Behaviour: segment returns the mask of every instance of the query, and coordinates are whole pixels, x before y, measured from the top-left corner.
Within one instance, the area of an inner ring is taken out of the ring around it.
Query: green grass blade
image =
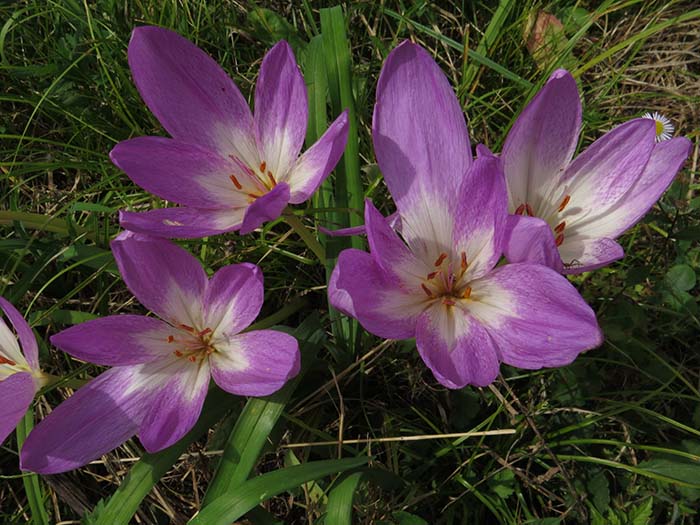
[[[205,433],[217,422],[222,418],[232,405],[233,396],[215,387],[208,394],[202,414],[193,429],[184,436],[180,441],[168,448],[155,454],[145,454],[132,468],[117,490],[104,506],[95,512],[87,523],[98,525],[128,525],[142,501],[158,481],[171,467],[186,450],[189,445]]]
[[[40,482],[39,476],[35,474],[26,474],[22,478],[28,502],[31,510],[32,522],[36,525],[49,525],[49,518],[44,503],[44,492]],[[34,425],[34,415],[33,410],[31,406],[17,426],[16,431],[18,450],[20,450],[26,438]]]
[[[356,472],[347,476],[330,491],[328,498],[325,523],[328,525],[352,525],[352,520],[353,502],[356,491],[360,484],[365,473],[363,472]]]
[[[264,474],[245,482],[237,487],[234,493],[217,498],[188,522],[189,525],[228,525],[239,518],[262,502],[276,495],[299,486],[304,483],[362,466],[368,461],[367,457],[317,461],[282,469]]]

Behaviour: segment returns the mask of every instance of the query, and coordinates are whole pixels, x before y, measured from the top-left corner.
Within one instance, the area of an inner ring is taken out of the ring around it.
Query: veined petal
[[[31,404],[35,394],[35,385],[31,374],[26,372],[19,372],[11,375],[0,382],[0,399],[2,399],[0,406],[0,445],[14,429],[24,415]]]
[[[604,341],[594,313],[567,279],[551,269],[541,265],[524,263],[503,265],[481,279],[471,282],[472,292],[468,311],[484,325],[497,347],[500,358],[506,364],[528,369],[561,366],[571,363],[579,353],[599,346]]]
[[[243,221],[240,227],[239,234],[244,235],[249,233],[261,226],[266,222],[278,218],[289,202],[290,196],[290,189],[287,183],[282,182],[277,184],[274,188],[260,197],[256,198],[250,206],[246,209]]]
[[[429,267],[415,257],[398,235],[391,227],[386,219],[374,206],[370,199],[365,199],[365,223],[371,255],[377,266],[383,271],[386,278],[392,281],[394,286],[415,285],[416,291],[419,290],[420,283],[433,268]]]
[[[654,148],[655,142],[655,124],[653,120],[640,118],[626,122],[607,133],[593,143],[570,164],[563,175],[562,184],[566,186],[565,193],[571,196],[570,202],[560,217],[573,225],[580,221],[606,214],[610,208],[618,203],[623,196],[635,183],[642,173]],[[558,198],[552,203],[555,208],[559,205]]]
[[[690,153],[692,143],[683,136],[656,144],[653,149],[651,156],[641,175],[627,192],[620,200],[617,205],[604,214],[587,221],[582,221],[576,224],[576,232],[591,237],[606,237],[614,239],[630,228],[642,218],[670,185]]]
[[[459,307],[454,306],[450,307],[437,303],[419,316],[416,329],[416,343],[419,354],[441,384],[452,389],[458,389],[470,384],[477,386],[486,386],[494,381],[498,374],[499,364],[497,353],[490,336],[477,320]]]
[[[120,225],[128,230],[160,238],[181,238],[185,239],[206,237],[236,230],[240,228],[246,208],[216,209],[202,209],[187,207],[179,207],[175,208],[165,208],[142,212],[129,212],[123,210],[119,212]]]
[[[340,159],[346,146],[348,131],[348,113],[346,109],[329,127],[316,143],[311,146],[296,162],[292,170],[280,180],[288,183],[291,189],[290,203],[298,204],[308,200],[335,167]]]
[[[210,356],[212,376],[217,385],[226,391],[237,395],[252,396],[266,396],[278,390],[290,379],[297,375],[300,369],[300,354],[297,340],[293,336],[274,330],[259,330],[236,335],[230,338],[225,345],[217,345],[217,351]]]
[[[247,182],[248,174],[242,174],[236,164],[213,151],[197,145],[181,142],[163,137],[152,137],[144,136],[121,142],[110,151],[110,158],[115,165],[125,172],[135,184],[162,198],[180,204],[202,208],[227,208],[248,206],[246,191],[253,191],[253,187],[239,190],[229,177],[233,175],[239,184]]]
[[[167,367],[158,371],[158,375],[166,377],[159,388],[155,390],[150,400],[148,409],[145,413],[138,431],[140,441],[149,453],[157,452],[168,447],[181,439],[192,427],[199,417],[208,390],[210,375],[210,366],[207,358],[193,364],[186,359],[173,359]]]
[[[564,266],[562,274],[579,274],[587,271],[591,271],[608,265],[615,261],[624,257],[624,249],[615,241],[608,238],[597,238],[597,239],[576,235],[565,239],[559,250]]]
[[[348,249],[341,252],[328,284],[328,292],[330,303],[340,311],[358,320],[365,329],[373,334],[383,338],[402,339],[414,337],[416,320],[425,307],[425,298],[418,285],[415,290],[406,290],[396,285],[392,280],[387,278],[370,254],[356,249]]]
[[[252,166],[257,166],[259,162],[253,129],[253,119],[247,103],[234,83],[218,64],[208,55],[192,43],[174,32],[160,27],[146,26],[134,29],[128,50],[128,59],[135,83],[145,103],[172,137],[179,141],[197,144],[219,152],[224,156],[234,154]]]
[[[213,275],[208,284],[204,301],[206,312],[205,325],[213,330],[212,339],[216,340],[219,337],[235,335],[253,322],[259,313],[262,306],[264,297],[263,274],[258,266],[248,263],[243,263],[226,266],[220,269]]]
[[[289,44],[282,39],[264,56],[256,86],[254,120],[256,137],[262,160],[266,163],[266,167],[278,180],[282,180],[295,163],[305,139],[308,115],[308,107],[306,86]]]
[[[460,189],[460,197],[456,209],[452,244],[457,255],[465,252],[468,265],[465,279],[475,279],[489,272],[496,264],[502,255],[507,211],[507,193],[504,176],[497,157],[481,154],[472,165],[465,176]]]
[[[319,225],[319,231],[324,234],[333,237],[339,237],[360,235],[364,235],[367,233],[365,225],[331,230]],[[385,217],[385,220],[393,230],[400,234],[402,230],[401,218],[398,212],[395,212]]]
[[[423,202],[426,194],[435,196],[433,200],[449,211],[454,210],[462,177],[472,162],[470,146],[464,115],[453,90],[441,69],[423,48],[406,41],[394,49],[386,59],[379,78],[373,120],[373,138],[377,160],[389,189],[404,220],[411,217],[414,208]]]
[[[563,269],[563,263],[551,227],[540,218],[521,215],[509,215],[506,222],[506,231],[504,245],[504,253],[509,263],[517,263],[526,262],[545,265],[560,273]]]
[[[167,356],[173,349],[169,347],[168,338],[173,332],[172,327],[157,318],[135,315],[116,315],[91,320],[75,325],[52,336],[50,343],[78,359],[105,366],[119,366],[143,363]]]
[[[208,281],[206,273],[196,258],[182,248],[169,241],[123,231],[110,245],[121,274],[130,291],[136,296],[143,305],[169,322],[175,325],[183,323],[189,326],[201,329],[203,317],[203,301]]]
[[[511,212],[523,204],[529,204],[536,209],[540,209],[542,200],[547,198],[553,186],[558,184],[563,170],[571,160],[576,147],[581,125],[581,104],[575,80],[567,71],[561,69],[554,72],[548,81],[517,118],[505,141],[501,157],[508,183]]]
[[[26,321],[10,302],[0,296],[0,307],[12,324],[21,344],[21,351],[15,337],[0,317],[0,355],[4,354],[16,363],[27,363],[34,370],[39,370],[38,353],[38,348],[36,339],[31,329]]]
[[[56,408],[32,430],[21,450],[21,469],[44,474],[60,473],[80,467],[117,447],[134,435],[147,407],[151,391],[133,387],[134,367],[116,367],[106,371],[82,388]]]

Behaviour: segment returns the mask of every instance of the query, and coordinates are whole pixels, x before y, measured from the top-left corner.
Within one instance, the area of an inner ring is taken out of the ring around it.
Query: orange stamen
[[[441,253],[437,259],[434,264],[435,267],[439,267],[447,257],[447,254],[443,252],[444,253]]]
[[[554,229],[554,231],[558,234],[562,233],[564,230],[567,222],[563,221],[557,225]]]
[[[523,215],[523,214],[525,210],[525,206],[526,205],[522,204],[515,210],[515,214],[518,215]]]
[[[249,193],[248,193],[247,196],[253,199],[256,199],[260,196],[255,194]]]
[[[178,327],[192,333],[196,332],[194,331],[196,330],[192,327],[188,325],[184,324],[179,324]]]
[[[435,271],[433,272],[432,272],[427,275],[427,279],[430,280],[431,280],[437,276],[440,272],[441,271]]]
[[[556,246],[560,246],[562,244],[564,240],[564,236],[563,234],[559,234],[555,239],[555,242]]]
[[[455,301],[451,299],[446,298],[442,301],[444,305],[449,306],[453,306],[455,305]]]
[[[462,295],[463,298],[468,299],[470,296],[472,291],[471,287],[467,287],[464,291]]]
[[[237,189],[240,190],[242,189],[242,186],[238,180],[235,175],[230,175],[229,177],[232,182]]]
[[[178,357],[182,357],[183,355],[183,353],[181,351],[177,350],[172,353]]]
[[[266,169],[266,165],[267,166],[265,161],[263,161],[260,165],[260,171],[261,173],[265,173]]]
[[[566,195],[563,199],[558,209],[559,212],[561,212],[565,209],[569,202],[571,198],[570,195]]]
[[[167,338],[167,342],[169,343],[173,343],[174,341],[174,336],[170,335]]]
[[[211,328],[206,328],[206,329],[199,332],[198,335],[201,337],[212,332]]]
[[[189,361],[194,363],[196,361],[196,357],[193,355],[189,356],[188,359]]]
[[[466,252],[461,252],[461,268],[463,272],[467,270],[468,264],[467,259]]]
[[[277,184],[275,179],[273,175],[270,171],[267,171],[267,176],[269,179],[272,185],[273,186],[275,186]]]
[[[432,292],[425,284],[421,284],[421,287],[428,297],[433,297],[433,293]]]
[[[3,364],[7,364],[11,366],[16,366],[16,363],[13,361],[5,357],[1,356],[0,357],[0,365]]]
[[[532,217],[536,216],[535,215],[530,205],[529,204],[525,204],[525,208],[528,215]]]

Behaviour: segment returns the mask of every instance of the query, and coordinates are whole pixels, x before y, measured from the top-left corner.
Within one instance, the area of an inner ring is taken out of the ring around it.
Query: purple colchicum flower
[[[4,441],[22,418],[31,404],[37,390],[46,383],[47,377],[39,368],[37,342],[31,329],[20,313],[5,299],[0,296],[0,307],[13,326],[17,337],[12,332],[2,318],[0,318],[0,397],[3,401],[0,407],[0,444]]]
[[[289,335],[275,330],[260,330],[241,333],[257,316],[263,301],[263,275],[257,266],[245,263],[223,267],[209,279],[198,261],[183,249],[168,241],[125,232],[112,242],[112,250],[125,283],[143,305],[159,315],[161,319],[137,315],[116,315],[89,321],[70,328],[52,337],[52,344],[79,359],[111,367],[59,406],[31,432],[21,451],[21,468],[46,474],[77,468],[118,446],[137,433],[146,450],[154,452],[172,445],[191,429],[198,418],[212,377],[219,387],[233,394],[249,396],[264,396],[275,392],[299,372],[300,360],[297,340]]]
[[[128,49],[128,57],[134,80],[143,100],[172,137],[139,137],[119,143],[110,153],[111,160],[138,185],[162,198],[183,205],[139,213],[120,211],[120,224],[129,230],[167,238],[196,238],[237,230],[243,235],[279,216],[288,203],[297,204],[308,199],[337,164],[346,144],[348,129],[347,112],[343,112],[313,146],[299,156],[305,138],[308,115],[306,86],[287,41],[278,42],[264,57],[255,91],[255,115],[232,80],[212,58],[177,33],[159,27],[139,27],[134,30]]]
[[[400,214],[402,239],[368,200],[364,219],[371,253],[350,249],[341,252],[329,284],[329,299],[335,307],[358,320],[366,330],[381,337],[396,339],[416,338],[417,350],[440,383],[449,388],[459,388],[469,384],[484,386],[495,380],[501,362],[528,369],[567,365],[582,351],[598,346],[603,340],[593,312],[565,277],[542,265],[523,263],[495,267],[501,256],[507,213],[507,193],[499,162],[486,148],[478,148],[479,158],[472,160],[465,121],[458,101],[442,71],[423,48],[405,41],[389,54],[379,78],[373,122],[373,137],[377,160]]]
[[[578,140],[581,124],[581,104],[575,80],[566,70],[557,70],[519,116],[506,138],[501,156],[508,187],[510,213],[505,253],[510,262],[539,262],[563,273],[574,274],[602,267],[624,256],[623,248],[614,240],[639,221],[667,189],[689,154],[691,143],[685,138],[677,138],[657,143],[658,121],[647,118],[633,119],[606,133],[572,161]]]

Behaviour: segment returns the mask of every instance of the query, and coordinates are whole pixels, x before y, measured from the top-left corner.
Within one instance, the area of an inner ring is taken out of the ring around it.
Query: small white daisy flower
[[[659,142],[671,139],[675,128],[670,120],[659,112],[647,112],[641,117],[654,120],[656,124],[656,142]]]

